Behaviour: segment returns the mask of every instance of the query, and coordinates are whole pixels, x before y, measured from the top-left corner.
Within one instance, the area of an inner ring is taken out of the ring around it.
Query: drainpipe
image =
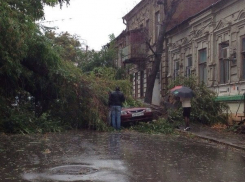
[[[121,18],[123,19],[123,23],[127,26],[127,24],[125,18]]]
[[[245,117],[245,91],[243,94],[244,106],[244,113],[243,111]]]
[[[128,27],[127,22],[124,17],[123,19],[122,17],[123,21],[124,22],[122,23],[126,25],[126,29],[128,32]]]

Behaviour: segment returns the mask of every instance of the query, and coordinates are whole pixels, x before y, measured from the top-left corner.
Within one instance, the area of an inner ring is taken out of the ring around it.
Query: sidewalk
[[[182,130],[185,128],[181,127],[180,129],[177,129],[177,131],[185,133],[190,133],[197,137],[222,144],[238,149],[243,150],[245,151],[245,134],[236,134],[234,133],[221,130],[215,129],[205,126],[194,124],[191,125],[191,129],[190,131],[186,131]]]

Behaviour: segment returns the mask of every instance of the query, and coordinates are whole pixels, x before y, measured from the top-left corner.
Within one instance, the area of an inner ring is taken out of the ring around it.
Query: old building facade
[[[245,91],[245,0],[212,0],[203,2],[198,0],[184,0],[179,6],[168,28],[164,54],[163,55],[159,73],[156,79],[153,96],[153,104],[159,104],[164,92],[166,92],[166,84],[171,82],[179,76],[183,76],[188,77],[192,75],[196,76],[199,82],[204,82],[209,88],[217,93],[217,100],[226,101],[230,107],[230,113],[233,118],[239,120],[244,118],[245,112],[243,98]],[[154,56],[151,49],[155,50],[155,44],[159,31],[159,25],[164,15],[163,10],[163,5],[156,0],[143,0],[127,14],[123,18],[127,28],[121,35],[117,37],[117,44],[119,52],[117,63],[128,68],[128,72],[132,77],[133,93],[136,98],[144,98],[147,77],[151,68]]]
[[[154,61],[154,56],[152,50],[155,51],[155,44],[159,34],[161,23],[164,17],[164,8],[162,3],[158,0],[143,0],[135,6],[130,12],[123,17],[123,20],[126,25],[126,30],[121,33],[116,39],[117,46],[118,50],[118,57],[116,61],[116,66],[125,66],[128,70],[128,74],[130,74],[132,79],[133,95],[138,99],[143,99],[145,93],[147,81],[147,77],[151,69],[152,62]],[[196,0],[185,0],[180,3],[177,10],[172,19],[169,25],[168,30],[175,26],[204,9],[208,7],[219,0],[208,0],[204,1]],[[162,95],[164,86],[166,83],[166,79],[163,79],[165,73],[167,68],[164,63],[162,64],[157,75],[154,86],[152,102],[154,104],[159,105],[161,100]]]
[[[150,42],[150,44],[154,44],[158,27],[156,25],[160,18],[161,6],[157,5],[156,0],[144,0],[137,4],[128,14],[123,17],[123,20],[126,25],[126,30],[122,32],[122,34],[117,37],[118,57],[117,61],[119,65],[125,66],[128,70],[128,74],[130,74],[133,88],[133,94],[135,98],[139,99],[143,99],[146,88],[147,77],[151,68],[152,57],[152,53],[146,43],[146,40]],[[156,80],[153,97],[153,104],[160,104],[160,79],[159,76]]]
[[[217,100],[226,101],[230,107],[230,113],[233,118],[239,120],[242,118],[237,116],[244,116],[243,95],[245,91],[245,1],[241,0],[221,0],[177,26],[168,32],[168,58],[163,61],[166,67],[168,67],[163,74],[167,74],[169,82],[180,75],[187,77],[191,75],[197,76],[199,82],[204,82],[209,88],[217,93]]]

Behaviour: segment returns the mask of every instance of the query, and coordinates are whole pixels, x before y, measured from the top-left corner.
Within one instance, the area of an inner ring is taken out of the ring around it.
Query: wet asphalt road
[[[71,181],[84,181],[88,182],[92,181],[115,182],[191,182],[238,182],[245,181],[245,153],[220,145],[189,137],[185,137],[176,135],[172,136],[143,134],[129,131],[106,133],[87,131],[78,131],[80,132],[55,133],[40,135],[16,135],[12,136],[0,135],[0,181],[38,181],[42,182]]]

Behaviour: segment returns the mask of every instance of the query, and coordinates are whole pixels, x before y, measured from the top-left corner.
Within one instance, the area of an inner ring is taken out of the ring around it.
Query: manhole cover
[[[81,175],[90,174],[98,171],[98,169],[91,168],[90,166],[78,165],[66,165],[64,166],[60,166],[50,169],[50,173],[53,174],[58,174],[58,175],[62,174],[77,175]]]

